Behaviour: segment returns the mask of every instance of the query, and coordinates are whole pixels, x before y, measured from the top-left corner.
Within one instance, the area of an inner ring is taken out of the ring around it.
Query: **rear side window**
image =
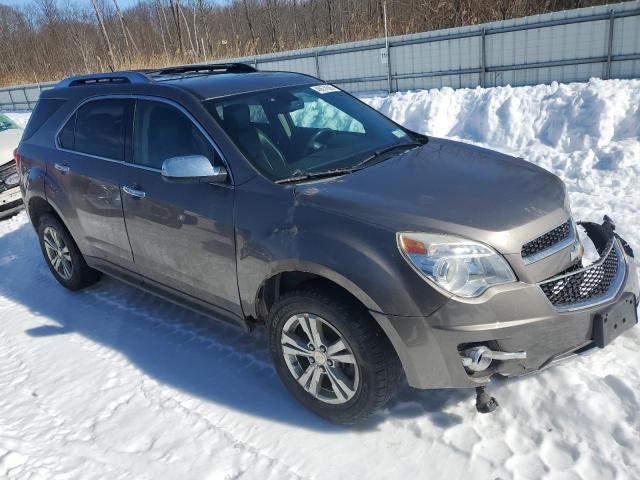
[[[138,100],[136,104],[133,139],[134,163],[148,167],[160,169],[164,161],[170,157],[193,155],[202,155],[215,163],[216,153],[209,142],[191,120],[175,107],[164,103],[144,100]]]
[[[43,124],[58,110],[61,105],[65,103],[65,100],[59,99],[40,99],[36,105],[31,115],[23,133],[22,139],[26,140],[38,131]]]
[[[75,148],[75,127],[76,123],[77,113],[74,114],[67,122],[61,131],[59,135],[58,140],[60,147],[65,149],[72,150]]]
[[[78,152],[115,160],[124,160],[126,130],[130,117],[131,101],[126,99],[106,99],[92,101],[82,106],[77,112],[75,121],[74,150]],[[66,124],[65,129],[70,126]]]

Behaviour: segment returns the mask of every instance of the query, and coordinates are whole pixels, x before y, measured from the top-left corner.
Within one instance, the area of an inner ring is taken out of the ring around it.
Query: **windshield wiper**
[[[400,148],[409,149],[424,145],[422,142],[410,142],[406,143],[396,144],[378,150],[360,162],[350,167],[329,170],[317,172],[301,172],[297,175],[274,181],[279,184],[290,183],[312,179],[325,178],[352,173],[362,169],[365,164],[380,156]]]
[[[281,184],[285,183],[289,183],[307,180],[311,179],[324,178],[352,173],[356,169],[352,167],[336,169],[318,172],[303,172],[297,175],[292,176],[287,178],[276,180],[275,183]]]
[[[424,145],[424,143],[418,142],[410,142],[406,143],[396,144],[377,150],[372,154],[352,167],[352,168],[356,169],[364,165],[385,154],[400,148],[411,149],[420,146]]]

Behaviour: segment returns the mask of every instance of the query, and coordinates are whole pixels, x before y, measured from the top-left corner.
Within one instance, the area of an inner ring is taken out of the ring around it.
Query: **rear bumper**
[[[446,388],[473,387],[487,383],[493,374],[516,376],[538,371],[573,353],[591,347],[594,337],[593,326],[595,317],[631,295],[637,303],[639,296],[638,276],[633,258],[623,252],[626,267],[624,279],[616,293],[597,305],[570,311],[560,311],[549,302],[539,285],[520,283],[495,287],[473,301],[451,299],[430,317],[400,317],[371,312],[392,342],[401,360],[410,385],[419,388]],[[487,371],[472,374],[463,366],[460,350],[470,344],[485,344],[496,350],[508,352],[526,351],[528,358],[494,362]]]
[[[23,208],[23,202],[21,192],[19,186],[15,187],[0,193],[0,218],[5,217]]]

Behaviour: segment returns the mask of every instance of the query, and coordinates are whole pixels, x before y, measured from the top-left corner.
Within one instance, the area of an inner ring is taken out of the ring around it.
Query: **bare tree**
[[[384,33],[382,0],[139,0],[133,5],[122,9],[120,0],[96,0],[64,3],[60,0],[33,0],[19,8],[0,4],[0,44],[12,47],[0,49],[0,85],[25,82],[54,80],[70,74],[117,68],[144,68],[216,58],[226,58],[323,45],[338,41],[352,41],[381,37]],[[411,33],[491,21],[584,6],[601,5],[612,1],[602,0],[387,0],[389,35]]]
[[[112,71],[116,69],[116,64],[115,57],[110,39],[106,29],[103,16],[101,11],[96,0],[92,0],[93,7],[105,41],[108,49],[110,61],[110,68]]]

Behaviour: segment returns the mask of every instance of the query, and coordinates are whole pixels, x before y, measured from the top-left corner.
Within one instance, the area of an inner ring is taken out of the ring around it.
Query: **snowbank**
[[[62,479],[199,478],[224,479],[468,479],[637,479],[640,468],[640,376],[638,365],[640,331],[637,327],[597,354],[530,377],[509,381],[495,380],[491,390],[503,406],[494,414],[482,417],[474,412],[472,391],[414,391],[405,387],[385,410],[357,429],[329,425],[307,412],[286,393],[273,372],[262,336],[244,334],[220,325],[211,326],[196,315],[108,278],[86,291],[72,294],[56,284],[43,262],[37,241],[24,213],[0,225],[0,477]],[[640,200],[634,189],[638,187],[640,160],[640,81],[596,81],[583,84],[465,90],[447,89],[365,97],[367,102],[410,127],[423,132],[478,143],[520,155],[555,172],[567,182],[577,217],[598,219],[608,211],[640,251]]]

